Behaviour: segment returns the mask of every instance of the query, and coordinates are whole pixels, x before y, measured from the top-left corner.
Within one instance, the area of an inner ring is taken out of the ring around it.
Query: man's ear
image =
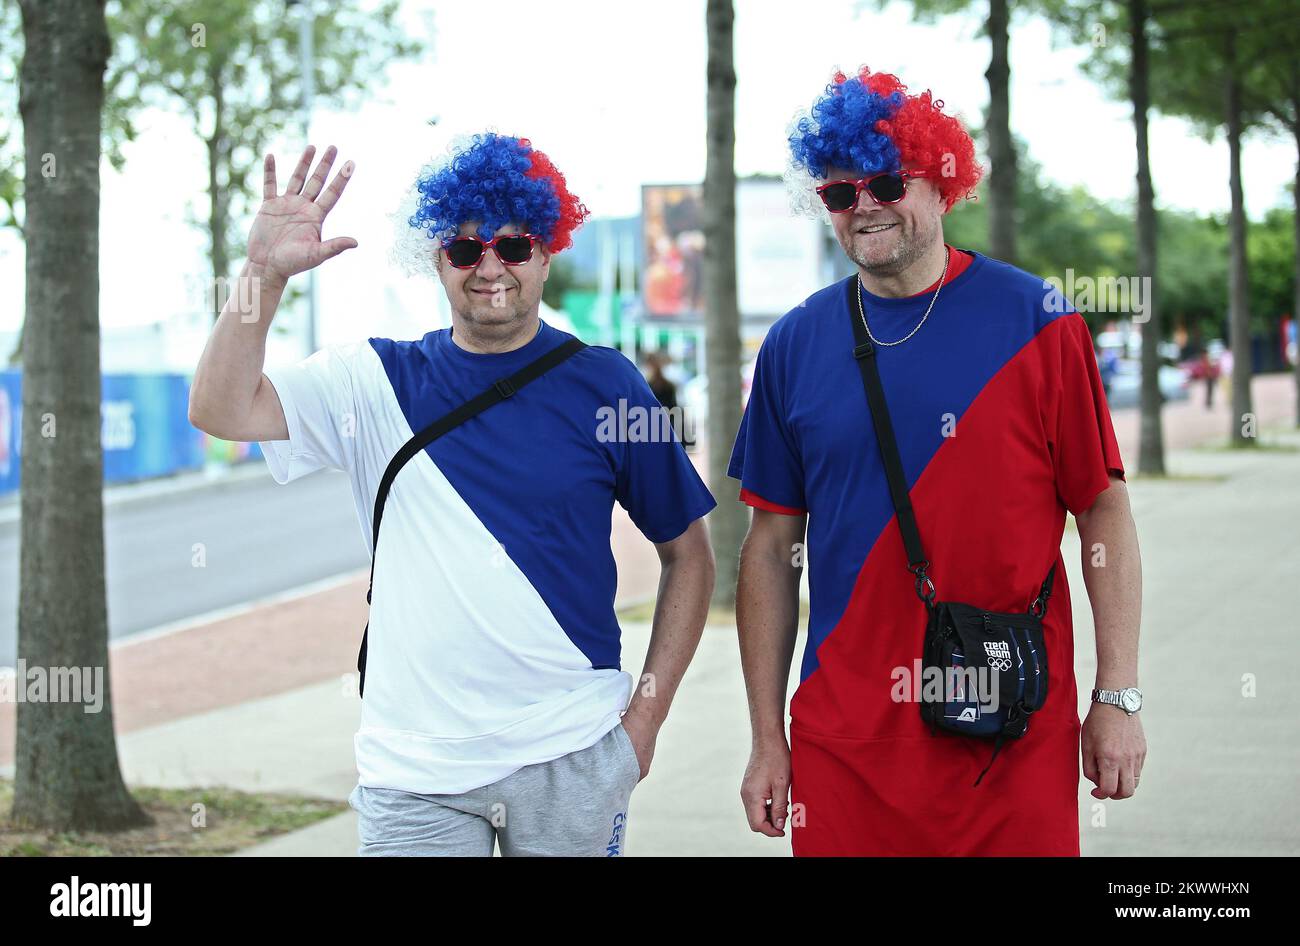
[[[542,280],[544,283],[549,275],[549,270],[551,258],[551,254],[544,244],[540,246],[542,262],[541,272]]]

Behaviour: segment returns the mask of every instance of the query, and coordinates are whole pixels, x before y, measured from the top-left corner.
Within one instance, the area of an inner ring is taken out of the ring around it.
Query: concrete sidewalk
[[[1294,855],[1300,852],[1300,823],[1291,809],[1300,787],[1300,694],[1289,678],[1289,652],[1300,623],[1288,598],[1300,575],[1300,433],[1290,430],[1263,437],[1283,447],[1250,452],[1215,449],[1181,451],[1170,458],[1171,481],[1139,480],[1130,485],[1143,556],[1144,602],[1140,673],[1146,705],[1141,713],[1149,749],[1140,792],[1130,800],[1101,804],[1081,790],[1084,853],[1096,855]],[[1082,698],[1086,702],[1094,675],[1093,626],[1077,563],[1078,533],[1067,532],[1076,635],[1076,671]]]
[[[1240,453],[1221,450],[1189,450],[1170,455],[1170,481],[1135,480],[1131,487],[1143,550],[1145,594],[1141,683],[1148,699],[1142,717],[1151,749],[1140,794],[1124,802],[1097,803],[1081,786],[1081,821],[1085,854],[1300,854],[1300,825],[1287,813],[1300,785],[1300,696],[1285,677],[1285,649],[1298,624],[1280,600],[1300,572],[1295,532],[1300,520],[1300,434],[1273,435],[1291,449]],[[132,782],[174,785],[217,783],[246,788],[291,790],[342,799],[355,783],[351,741],[360,707],[348,679],[334,679],[125,734],[119,739],[128,777]],[[738,800],[739,780],[747,758],[749,737],[734,628],[709,627],[661,737],[652,774],[635,792],[627,849],[631,855],[786,855],[789,843],[749,833]],[[356,849],[355,819],[350,812],[244,852],[246,856],[352,856]],[[1074,606],[1082,716],[1094,668],[1092,623],[1079,564],[1077,533],[1067,529],[1066,554]],[[625,627],[625,665],[638,669],[649,639],[648,625]],[[1251,674],[1258,695],[1242,694]]]

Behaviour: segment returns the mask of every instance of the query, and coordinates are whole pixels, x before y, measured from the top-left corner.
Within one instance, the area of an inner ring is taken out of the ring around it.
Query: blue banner
[[[206,462],[232,463],[262,457],[256,444],[231,443],[213,438],[194,428],[188,421],[189,376],[179,374],[104,374],[101,391],[101,437],[104,461],[104,479],[107,483],[147,479],[202,468]],[[5,371],[0,373],[0,496],[18,490],[21,449],[21,371]]]

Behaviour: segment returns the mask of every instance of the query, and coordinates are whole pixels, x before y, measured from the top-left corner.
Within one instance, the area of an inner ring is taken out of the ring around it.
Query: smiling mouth
[[[511,291],[514,287],[499,286],[501,287],[478,288],[469,290],[473,293],[483,295],[494,295],[500,292],[506,292]]]
[[[896,223],[889,223],[887,224],[879,224],[861,228],[856,231],[859,234],[870,234],[883,232],[896,226]]]

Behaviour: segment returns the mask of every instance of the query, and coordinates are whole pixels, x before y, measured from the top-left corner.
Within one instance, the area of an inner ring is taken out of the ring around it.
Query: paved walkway
[[[1095,800],[1080,790],[1085,853],[1300,853],[1300,827],[1286,813],[1300,784],[1300,696],[1283,676],[1286,623],[1278,592],[1294,585],[1300,566],[1295,540],[1300,508],[1300,434],[1277,435],[1296,450],[1170,450],[1171,481],[1138,480],[1131,485],[1145,562],[1142,684],[1149,703],[1142,715],[1152,749],[1140,797],[1094,810]],[[176,786],[214,784],[345,798],[356,780],[351,743],[359,712],[353,666],[360,629],[365,624],[364,573],[184,628],[112,647],[114,711],[124,769],[130,783]],[[631,855],[704,854],[786,855],[789,843],[749,834],[738,801],[738,784],[750,744],[733,627],[710,627],[660,739],[654,772],[635,793],[628,843]],[[350,812],[247,851],[246,855],[352,855],[356,845],[355,822]],[[620,568],[620,604],[654,592],[658,561],[618,508],[614,542]],[[1225,436],[1228,422],[1190,401],[1166,408],[1166,437],[1171,446]],[[1077,538],[1071,529],[1066,538],[1079,650],[1077,670],[1084,699],[1092,681],[1091,622],[1078,563]],[[1259,414],[1267,421],[1289,419],[1291,388],[1284,377],[1258,379]],[[625,665],[638,668],[648,643],[648,625],[625,626]],[[12,768],[13,706],[0,703],[0,771]],[[1132,456],[1137,421],[1123,412],[1115,418],[1126,458]],[[1258,695],[1242,697],[1244,675],[1253,675]]]
[[[1163,430],[1167,451],[1209,442],[1226,442],[1231,428],[1230,418],[1231,410],[1221,391],[1216,392],[1215,407],[1207,410],[1204,405],[1204,384],[1192,386],[1192,396],[1187,400],[1167,404],[1163,412]],[[1261,429],[1294,426],[1296,421],[1296,389],[1294,376],[1291,372],[1257,376],[1252,383],[1252,404]],[[1136,468],[1139,433],[1139,415],[1136,407],[1114,412],[1112,416],[1122,456],[1129,465]]]

